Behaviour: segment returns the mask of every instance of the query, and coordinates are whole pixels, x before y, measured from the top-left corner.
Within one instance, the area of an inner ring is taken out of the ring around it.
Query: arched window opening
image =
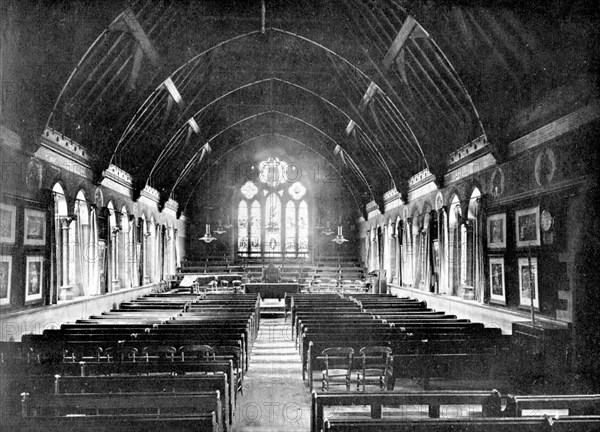
[[[90,220],[87,202],[83,191],[79,191],[77,195],[74,207],[75,219],[72,223],[74,228],[69,231],[73,233],[70,252],[74,258],[74,272],[73,279],[76,289],[74,293],[77,296],[82,296],[89,295],[90,276],[93,264],[89,257],[88,245],[95,243],[90,236]]]
[[[71,231],[71,225],[72,219],[69,214],[64,190],[60,184],[56,183],[52,189],[54,198],[54,225],[55,229],[54,236],[56,248],[55,250],[58,300],[69,300],[73,298],[72,273],[70,263],[73,253],[70,243],[71,241],[69,237],[73,235]],[[27,214],[25,224],[30,225]]]
[[[294,170],[286,163],[274,157],[259,163],[259,174],[257,182],[247,181],[240,189],[240,199],[237,210],[238,219],[237,224],[237,254],[242,257],[279,257],[286,256],[291,257],[304,256],[308,253],[309,239],[309,211],[306,199],[307,192],[306,188],[302,183],[297,181],[290,185],[296,175],[288,182],[288,170]]]
[[[285,222],[285,236],[286,234],[285,250],[287,255],[291,256],[295,255],[297,249],[297,245],[296,240],[298,235],[297,228],[298,230],[297,219],[296,205],[293,201],[289,201],[286,205]]]
[[[120,246],[119,241],[119,234],[121,230],[120,224],[118,222],[117,215],[112,202],[109,202],[107,206],[109,213],[110,242],[111,284],[111,290],[115,291],[120,288],[119,273],[119,250]]]
[[[248,211],[248,205],[246,201],[242,200],[238,206],[238,249],[239,253],[243,256],[247,255],[248,247],[249,245],[248,240],[249,236]]]
[[[265,217],[266,221],[265,230],[265,246],[267,255],[276,255],[281,252],[281,202],[279,197],[274,193],[270,193],[267,197],[265,204]]]
[[[461,226],[462,218],[460,203],[457,196],[455,195],[451,202],[449,214],[449,243],[448,247],[449,253],[449,273],[450,295],[460,295],[460,284],[461,280],[466,273],[461,272],[461,267],[464,267],[463,258],[467,256],[462,254],[462,235],[463,231]]]
[[[471,195],[469,202],[468,215],[468,230],[467,247],[468,273],[467,277],[469,286],[473,287],[472,299],[473,298],[479,301],[483,301],[483,293],[485,284],[483,272],[484,265],[483,262],[483,223],[481,207],[481,194],[478,188],[475,188]]]
[[[131,244],[129,237],[130,233],[129,219],[126,207],[123,207],[118,221],[118,225],[120,229],[118,233],[118,241],[119,247],[118,251],[119,269],[119,286],[122,288],[127,288],[131,286],[130,279],[130,268],[131,254],[130,250]]]
[[[250,252],[255,253],[261,253],[261,208],[259,202],[255,200],[252,204],[250,215]]]
[[[298,232],[297,236],[298,252],[300,254],[305,254],[308,252],[309,236],[309,232],[308,225],[309,215],[307,202],[303,200],[300,203],[298,207]]]

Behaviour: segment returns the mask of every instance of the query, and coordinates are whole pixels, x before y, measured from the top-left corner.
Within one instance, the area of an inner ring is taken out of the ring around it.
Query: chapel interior
[[[0,424],[15,431],[334,431],[600,431],[600,197],[598,185],[600,137],[600,7],[594,0],[552,0],[545,2],[450,0],[61,0],[0,1]]]

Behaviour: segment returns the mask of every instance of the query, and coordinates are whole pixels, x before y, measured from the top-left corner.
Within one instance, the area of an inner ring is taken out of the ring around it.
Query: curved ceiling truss
[[[207,104],[198,111],[183,125],[177,130],[159,155],[148,175],[147,184],[153,184],[153,173],[158,171],[162,167],[162,163],[172,156],[180,146],[185,145],[191,138],[191,134],[194,130],[193,124],[197,125],[201,116],[205,111],[224,99],[229,96],[237,92],[256,85],[269,84],[271,81],[294,87],[307,93],[319,99],[339,113],[347,121],[357,122],[344,111],[332,102],[301,85],[297,84],[278,78],[271,77],[243,85],[237,88],[227,92]],[[331,142],[340,147],[340,151],[347,153],[349,152],[338,142],[317,126],[296,117],[290,115],[293,119],[307,124],[315,129]],[[360,173],[359,178],[368,188],[368,183],[363,171],[359,169]],[[227,127],[215,135],[206,140],[206,144],[210,144],[214,139],[228,128]],[[190,160],[188,167],[192,164],[193,160],[197,158],[199,152],[198,150]],[[389,168],[382,158],[382,168],[389,172]],[[178,185],[179,179],[185,174],[181,174],[173,189]],[[348,157],[356,167],[357,166],[349,155]],[[262,115],[267,112],[257,113]],[[246,117],[246,120],[254,117]],[[356,127],[360,130],[360,125]]]
[[[328,155],[306,144],[291,137],[282,135],[277,133],[270,134],[263,134],[248,138],[243,142],[229,148],[225,152],[208,164],[209,166],[198,175],[195,183],[192,188],[188,189],[187,193],[187,197],[183,196],[181,211],[185,211],[190,200],[207,174],[210,170],[211,166],[218,166],[222,160],[241,147],[259,139],[274,136],[283,140],[287,140],[295,144],[306,148],[320,157],[325,160],[338,176],[352,197],[355,205],[359,209],[362,202],[361,196],[357,195],[355,188],[352,187],[355,183],[349,181],[341,169],[329,160]],[[348,167],[353,174],[360,178],[366,185],[367,181],[352,160],[348,160],[342,157],[342,161],[344,166]]]
[[[406,183],[409,177],[428,167],[436,175],[443,173],[448,154],[472,140],[486,135],[477,110],[455,67],[432,37],[397,1],[366,3],[358,0],[335,2],[321,7],[330,11],[300,25],[291,20],[278,21],[290,28],[258,27],[257,21],[237,16],[238,25],[214,31],[220,18],[209,18],[220,8],[211,2],[192,2],[184,8],[175,1],[158,2],[133,0],[92,44],[67,79],[46,124],[86,146],[95,157],[95,168],[100,171],[113,163],[132,173],[137,190],[148,183],[166,195],[187,196],[193,190],[200,161],[212,166],[207,157],[219,159],[231,148],[238,148],[251,137],[266,133],[286,136],[327,157],[331,164],[337,156],[342,157],[369,199]],[[345,13],[353,26],[344,25],[339,13]],[[180,23],[197,21],[204,24],[188,28]]]

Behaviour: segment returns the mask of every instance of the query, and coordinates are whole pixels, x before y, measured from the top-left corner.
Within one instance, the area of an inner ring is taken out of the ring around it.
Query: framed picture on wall
[[[528,258],[518,258],[519,290],[520,306],[531,308],[531,296],[533,292],[533,305],[535,309],[539,309],[538,273],[538,267],[537,258],[533,257],[529,260]]]
[[[46,225],[46,217],[44,212],[30,209],[25,209],[24,214],[24,245],[37,245],[41,246],[45,245]]]
[[[498,304],[506,305],[505,276],[504,257],[489,257],[489,270],[490,292],[490,302]]]
[[[38,256],[26,256],[26,271],[25,278],[26,282],[25,287],[25,301],[29,302],[43,299],[42,298],[42,293],[44,269],[43,267],[44,263],[44,257],[40,255]]]
[[[519,210],[515,211],[516,237],[517,247],[540,246],[540,220],[539,207],[535,207],[531,208]]]
[[[15,243],[16,218],[16,207],[8,204],[0,203],[0,243]]]
[[[10,304],[11,289],[12,273],[12,256],[1,255],[0,258],[0,305]]]
[[[497,249],[506,248],[506,213],[497,214],[491,215],[487,217],[487,242],[488,248]]]

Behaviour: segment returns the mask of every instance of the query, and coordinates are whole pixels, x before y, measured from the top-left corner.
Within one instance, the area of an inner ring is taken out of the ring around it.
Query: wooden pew
[[[232,425],[234,407],[228,382],[227,375],[223,374],[210,375],[206,374],[196,374],[180,376],[163,375],[143,376],[91,376],[81,377],[56,375],[54,385],[54,394],[103,393],[142,393],[155,392],[178,393],[193,393],[211,391],[218,391],[221,398],[222,418],[226,420],[228,425]]]
[[[396,379],[403,378],[416,378],[420,380],[424,390],[429,390],[431,378],[441,378],[481,380],[493,379],[492,373],[495,362],[499,361],[497,353],[485,352],[439,353],[433,354],[417,354],[393,355],[393,362],[392,375],[389,381],[388,390],[393,390]]]
[[[574,416],[557,418],[546,417],[538,418],[491,418],[469,419],[436,419],[414,420],[370,419],[329,419],[325,421],[323,431],[328,432],[441,432],[563,432],[585,432],[598,431],[600,427],[600,416]]]
[[[304,334],[300,342],[301,350],[301,359],[303,367],[303,379],[308,375],[308,385],[312,390],[312,372],[318,368],[319,355],[325,348],[333,346],[351,346],[356,352],[365,346],[389,346],[394,353],[405,353],[412,356],[407,360],[414,360],[418,373],[400,363],[400,357],[394,362],[394,375],[391,381],[392,386],[396,379],[413,373],[413,376],[427,376],[426,372],[430,370],[441,370],[435,367],[435,354],[472,354],[478,358],[484,354],[496,354],[499,350],[482,333],[480,336],[455,334],[448,337],[421,339],[408,339],[394,329],[382,329],[372,332],[345,334],[341,328],[326,334],[314,335]],[[430,361],[424,363],[426,367],[421,366],[419,360],[420,356]],[[431,333],[429,337],[435,334]]]
[[[139,431],[152,432],[185,431],[220,432],[215,412],[206,413],[184,416],[160,416],[145,414],[78,416],[74,417],[50,416],[27,417],[13,424],[6,425],[8,430],[17,430],[21,432],[39,432],[58,431],[73,432],[77,431],[112,432],[126,432]]]
[[[507,416],[519,417],[523,416],[523,411],[528,410],[535,410],[535,416],[543,415],[545,410],[568,410],[570,415],[589,415],[593,414],[600,415],[600,394],[576,394],[574,395],[509,395],[507,398],[507,404],[504,413]]]
[[[429,417],[440,418],[440,405],[481,405],[484,416],[492,416],[499,417],[501,412],[501,400],[499,392],[493,391],[442,391],[419,393],[392,393],[386,392],[358,393],[350,392],[338,393],[312,392],[311,407],[311,432],[319,432],[323,429],[324,415],[324,406],[341,406],[364,405],[371,406],[371,418],[382,418],[382,406],[423,405],[429,405]]]
[[[90,417],[103,414],[121,415],[134,414],[148,414],[159,417],[166,415],[176,416],[215,413],[220,432],[224,430],[221,402],[219,391],[180,393],[96,393],[60,394],[49,397],[46,395],[22,393],[22,417],[35,419],[38,415],[41,423],[46,416],[69,418],[78,418],[73,415],[85,415]]]

